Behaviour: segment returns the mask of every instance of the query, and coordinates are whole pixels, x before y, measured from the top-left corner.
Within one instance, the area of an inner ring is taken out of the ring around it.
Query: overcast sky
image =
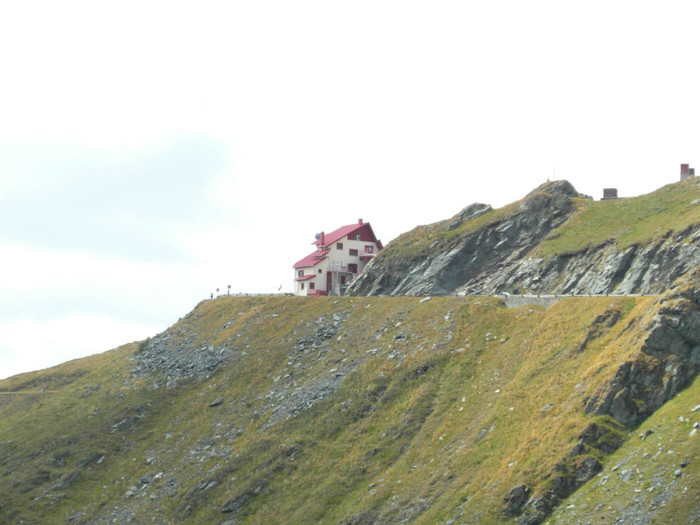
[[[473,201],[500,206],[518,199],[548,178],[567,179],[580,191],[600,199],[604,187],[618,187],[620,196],[639,195],[678,180],[680,162],[698,163],[700,108],[698,65],[700,5],[692,1],[380,1],[202,1],[3,2],[0,18],[0,377],[45,367],[154,335],[166,328],[218,288],[240,292],[292,291],[294,262],[310,252],[315,233],[366,219],[384,243],[415,226],[448,218]]]

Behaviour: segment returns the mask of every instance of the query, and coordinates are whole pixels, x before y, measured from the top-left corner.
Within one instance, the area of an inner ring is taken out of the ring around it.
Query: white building
[[[365,266],[383,247],[382,243],[376,237],[370,225],[359,219],[356,224],[344,226],[328,234],[322,232],[316,235],[316,239],[312,244],[316,244],[317,250],[294,264],[295,278],[294,294],[303,296],[310,295],[339,295],[343,293],[351,281],[362,271]]]

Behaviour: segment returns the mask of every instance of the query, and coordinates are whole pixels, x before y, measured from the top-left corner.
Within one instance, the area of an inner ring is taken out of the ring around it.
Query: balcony
[[[339,261],[335,261],[331,263],[329,271],[333,272],[342,273],[348,273],[356,276],[359,272],[357,265],[352,264],[350,265],[342,265]]]

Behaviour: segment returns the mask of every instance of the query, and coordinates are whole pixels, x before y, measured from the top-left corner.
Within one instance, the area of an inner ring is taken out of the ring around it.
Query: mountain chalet
[[[383,247],[381,241],[377,239],[370,224],[359,218],[358,223],[341,227],[330,233],[320,233],[316,235],[316,239],[312,244],[316,245],[317,250],[294,264],[295,278],[294,294],[302,296],[315,295],[342,295],[351,281],[362,271],[365,266]]]

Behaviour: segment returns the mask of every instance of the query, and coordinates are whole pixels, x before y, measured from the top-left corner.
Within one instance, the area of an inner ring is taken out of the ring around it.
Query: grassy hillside
[[[613,240],[622,249],[634,244],[644,244],[673,232],[680,232],[697,223],[700,211],[700,179],[690,178],[685,181],[667,185],[649,194],[615,200],[597,201],[582,197],[575,199],[575,209],[570,218],[533,251],[531,255],[548,257],[577,252],[591,246],[596,246]],[[419,256],[447,241],[466,237],[483,228],[502,222],[520,212],[524,199],[494,210],[473,220],[467,221],[456,228],[450,229],[456,218],[417,227],[393,240],[379,256],[383,259],[388,260]]]
[[[563,225],[542,243],[537,253],[548,256],[579,251],[589,246],[596,246],[613,239],[622,250],[634,244],[645,244],[673,232],[678,233],[697,223],[700,213],[700,179],[692,178],[685,181],[667,185],[649,194],[629,198],[601,201],[594,201],[587,199],[577,199],[577,209],[568,222]]]
[[[435,245],[459,238],[465,237],[486,226],[503,221],[517,214],[523,201],[520,200],[498,209],[494,209],[479,217],[462,223],[456,228],[450,230],[450,225],[454,223],[457,217],[427,225],[421,225],[391,241],[378,257],[388,260],[419,256],[428,253]]]
[[[660,524],[679,523],[700,523],[700,428],[693,432],[700,418],[700,380],[696,382],[659,410],[640,426],[629,441],[606,460],[606,468],[556,511],[547,523],[553,524],[592,523],[608,524],[619,523],[656,523]]]
[[[566,459],[583,429],[594,420],[607,426],[607,419],[584,414],[584,400],[605,388],[621,364],[639,353],[646,326],[658,308],[658,297],[564,299],[547,309],[532,306],[508,310],[497,298],[292,298],[228,298],[207,300],[169,329],[164,346],[191,348],[191,359],[197,359],[197,349],[230,350],[231,360],[202,379],[187,379],[172,367],[162,374],[132,374],[149,343],[131,345],[49,369],[0,381],[0,522],[15,523],[225,523],[499,523],[508,521],[502,513],[503,497],[514,485],[525,483],[536,491],[545,489],[555,465]],[[613,460],[590,449],[606,466]],[[690,511],[678,506],[681,518]],[[629,431],[615,430],[626,439]],[[615,319],[602,326],[599,319]]]

